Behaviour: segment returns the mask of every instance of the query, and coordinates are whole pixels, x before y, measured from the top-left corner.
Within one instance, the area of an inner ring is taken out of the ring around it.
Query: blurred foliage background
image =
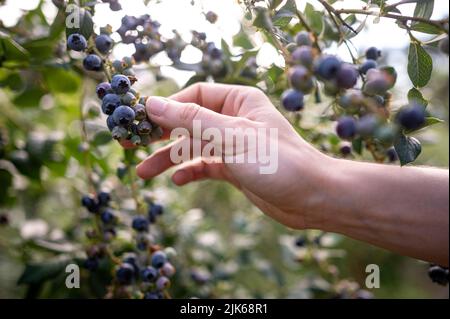
[[[69,291],[64,285],[64,265],[70,260],[82,258],[83,232],[87,213],[79,204],[81,195],[87,192],[85,161],[90,160],[102,186],[114,190],[113,196],[126,210],[128,191],[116,174],[124,153],[119,145],[111,143],[102,118],[98,117],[98,103],[94,98],[95,82],[63,63],[65,45],[60,41],[64,26],[53,21],[64,18],[58,15],[50,24],[43,12],[42,2],[36,9],[25,12],[17,24],[7,30],[14,30],[17,37],[12,42],[0,20],[0,37],[3,51],[15,57],[0,65],[0,195],[0,298],[45,297],[59,298],[74,297],[97,297],[104,294],[103,278],[95,278],[82,271],[82,289]],[[448,288],[432,284],[427,275],[428,264],[379,249],[341,236],[313,231],[292,231],[274,222],[257,210],[238,192],[228,185],[216,182],[206,181],[180,188],[173,186],[168,173],[141,186],[167,208],[155,235],[167,246],[173,246],[178,252],[176,264],[178,270],[171,291],[176,297],[297,298],[329,297],[330,286],[343,291],[354,289],[355,283],[364,288],[366,264],[378,264],[381,270],[381,288],[370,291],[377,298],[448,298]],[[430,110],[446,121],[417,134],[425,149],[415,164],[448,168],[449,156],[448,103],[448,58],[432,50],[436,66],[431,82],[423,93],[430,101]],[[146,67],[138,67],[139,89],[149,95],[169,95],[180,88],[180,81],[156,78]],[[87,114],[86,128],[93,147],[91,152],[84,152],[80,129],[80,110]],[[394,66],[405,63],[399,57],[408,55],[406,46],[403,50],[384,52],[384,58]],[[125,242],[130,235],[124,231],[117,236]],[[299,238],[307,242],[302,248],[295,245]],[[136,156],[143,159],[148,152],[142,149]],[[408,86],[397,88],[399,94],[407,92]],[[318,106],[313,112],[321,112]]]

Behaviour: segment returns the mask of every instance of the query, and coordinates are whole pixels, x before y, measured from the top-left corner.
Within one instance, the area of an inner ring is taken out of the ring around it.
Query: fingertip
[[[178,186],[182,186],[188,183],[189,182],[189,178],[188,173],[184,170],[179,170],[172,175],[172,181]]]

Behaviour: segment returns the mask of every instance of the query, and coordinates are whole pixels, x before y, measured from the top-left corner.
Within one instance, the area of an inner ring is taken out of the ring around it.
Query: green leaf
[[[444,33],[442,32],[444,31],[437,27],[436,26],[421,22],[417,22],[411,26],[411,30],[423,33],[430,34],[439,34]]]
[[[414,17],[417,17],[426,19],[430,19],[432,15],[434,7],[434,0],[422,0],[417,2],[414,13]]]
[[[363,146],[363,141],[361,137],[353,139],[352,143],[352,147],[355,152],[360,155],[362,154]]]
[[[273,23],[275,26],[284,27],[288,25],[292,19],[292,18],[296,16],[297,12],[297,8],[296,4],[294,0],[288,0],[284,6],[277,11],[275,15],[272,19]]]
[[[107,144],[112,140],[112,137],[110,132],[106,130],[103,130],[96,133],[92,141],[92,145],[95,146],[99,146]]]
[[[433,62],[431,57],[421,45],[415,42],[411,42],[409,50],[408,59],[408,74],[414,86],[418,88],[423,87],[428,83],[431,77],[433,66]]]
[[[37,284],[42,283],[50,279],[55,277],[63,272],[69,260],[67,259],[62,260],[60,259],[51,261],[37,264],[27,264],[24,271],[18,280],[18,284]]]
[[[313,6],[309,2],[305,7],[304,13],[311,27],[315,32],[319,34],[322,32],[323,26],[323,13],[319,11],[316,11]]]
[[[422,150],[421,144],[417,139],[413,137],[409,137],[402,134],[396,141],[394,145],[396,151],[400,160],[401,166],[406,165],[415,161],[420,154]]]
[[[247,50],[250,50],[254,48],[254,46],[251,40],[248,35],[247,35],[243,29],[241,29],[241,31],[233,37],[233,45],[236,46],[241,47]]]
[[[28,62],[29,58],[29,54],[26,49],[25,49],[15,41],[9,36],[1,32],[0,33],[0,61],[4,61],[10,64],[14,64],[19,63]]]
[[[273,24],[268,12],[267,9],[260,7],[256,7],[255,9],[256,13],[256,16],[253,22],[253,25],[258,28],[270,31],[273,29]]]
[[[422,94],[418,89],[414,88],[413,88],[411,89],[410,89],[407,96],[408,96],[408,100],[410,104],[414,102],[424,106],[425,108],[428,104],[428,101],[424,98]]]
[[[61,92],[62,93],[72,93],[77,91],[80,85],[81,81],[78,75],[74,71],[70,70],[66,70],[62,68],[58,68],[54,67],[55,68],[48,68],[43,71],[43,75],[46,82],[49,90],[55,93]]]

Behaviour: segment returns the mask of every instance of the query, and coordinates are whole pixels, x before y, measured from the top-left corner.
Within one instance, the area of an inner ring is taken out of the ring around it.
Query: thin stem
[[[339,14],[356,14],[370,16],[376,16],[386,18],[394,19],[405,22],[412,21],[416,22],[420,22],[437,27],[438,28],[448,34],[448,30],[445,28],[445,24],[449,22],[448,18],[440,20],[430,20],[419,17],[405,16],[395,14],[378,12],[374,11],[370,11],[362,9],[335,9],[329,5],[334,13]]]

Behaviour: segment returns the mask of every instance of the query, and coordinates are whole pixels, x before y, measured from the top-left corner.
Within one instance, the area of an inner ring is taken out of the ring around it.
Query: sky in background
[[[120,25],[121,18],[124,14],[133,15],[141,15],[145,13],[149,14],[162,25],[161,30],[162,34],[168,37],[172,37],[172,30],[177,29],[186,40],[190,41],[191,35],[190,31],[194,30],[206,32],[209,40],[219,44],[221,37],[230,42],[234,34],[240,31],[240,23],[244,14],[242,8],[238,5],[236,0],[196,0],[193,7],[190,0],[165,0],[158,3],[154,0],[146,7],[142,0],[121,0],[123,11],[115,12],[110,11],[107,4],[101,4],[97,6],[95,20],[97,27],[109,24],[116,30]],[[375,17],[369,17],[367,23],[368,27],[352,40],[355,46],[361,51],[370,46],[375,46],[393,51],[395,60],[395,50],[404,49],[408,44],[409,38],[404,30],[400,29],[392,19],[381,19],[380,23],[373,24]],[[0,8],[0,18],[6,26],[14,25],[24,10],[29,10],[36,7],[40,0],[7,0],[6,5]],[[260,40],[257,45],[262,47],[258,57],[258,65],[269,66],[274,62],[280,66],[284,62],[277,54],[274,48]],[[449,2],[444,0],[436,0],[433,18],[440,18],[447,17],[449,12]],[[199,51],[191,48],[184,53],[182,59],[186,62],[197,62],[202,58]],[[134,51],[133,45],[119,45],[114,52],[117,58],[131,55]],[[348,8],[362,8],[365,3],[355,0],[337,1],[336,6]],[[188,74],[166,68],[164,74],[176,77],[177,82],[182,83],[188,78]],[[216,12],[219,16],[218,22],[214,25],[207,22],[201,13],[210,10]],[[50,23],[56,15],[56,7],[48,0],[44,11]],[[401,5],[402,14],[412,15],[414,10],[414,4]],[[345,59],[348,59],[348,53],[343,45],[341,48],[329,48],[330,51],[336,52]],[[170,65],[170,60],[161,56],[156,63],[163,65]],[[299,9],[303,8],[307,1],[297,1]],[[310,0],[311,4],[321,7],[315,0]],[[404,66],[405,61],[403,56],[402,61],[397,61]]]

